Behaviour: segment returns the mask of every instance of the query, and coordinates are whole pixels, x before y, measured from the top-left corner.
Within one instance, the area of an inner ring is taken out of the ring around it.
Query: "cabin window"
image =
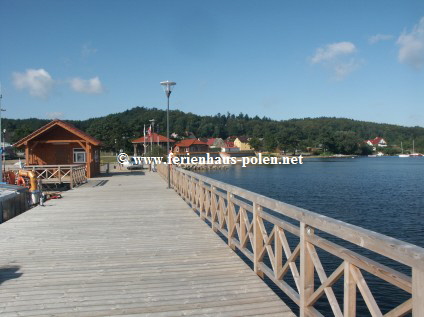
[[[74,148],[73,151],[73,162],[76,163],[86,163],[86,153],[84,149],[80,148]]]

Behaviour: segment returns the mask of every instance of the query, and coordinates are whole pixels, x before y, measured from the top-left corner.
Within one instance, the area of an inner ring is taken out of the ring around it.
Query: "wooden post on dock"
[[[203,220],[205,220],[205,195],[204,182],[200,180],[199,181],[200,195],[199,212],[200,218]]]
[[[58,165],[57,176],[59,184],[63,183],[62,182],[62,180],[61,177],[62,179],[61,172],[61,167],[62,166]],[[53,172],[54,174],[54,171]]]
[[[311,257],[308,250],[307,246],[308,242],[307,240],[307,236],[312,236],[314,232],[313,228],[309,227],[305,223],[301,222],[300,225],[300,308],[300,317],[308,317],[307,299],[313,294],[314,290],[314,265]]]
[[[412,272],[412,290],[413,298],[412,296],[413,306],[413,317],[419,317],[424,316],[424,271],[418,268],[413,267]]]
[[[233,227],[234,229],[234,224],[235,220],[233,214],[233,208],[234,208],[231,200],[233,196],[228,190],[227,193],[227,218],[228,238],[228,244],[231,249],[235,250],[235,247],[233,243],[232,244],[232,239],[234,234]]]
[[[351,266],[352,266],[349,262],[345,261],[344,266],[344,316],[347,317],[352,317],[356,316],[356,283],[352,274],[351,270]]]
[[[253,227],[253,235],[254,239],[253,243],[254,263],[254,272],[259,276],[262,278],[264,277],[264,273],[259,269],[259,265],[260,261],[259,256],[263,247],[263,241],[260,229],[259,221],[259,217],[258,213],[263,208],[255,202],[253,204],[253,217],[252,221],[254,222]]]
[[[217,211],[218,207],[216,201],[216,188],[215,186],[211,186],[211,210],[212,228],[215,233],[216,231],[217,233],[218,229],[215,222],[217,215]]]
[[[70,188],[73,189],[74,185],[74,173],[73,166],[71,166],[70,169]]]

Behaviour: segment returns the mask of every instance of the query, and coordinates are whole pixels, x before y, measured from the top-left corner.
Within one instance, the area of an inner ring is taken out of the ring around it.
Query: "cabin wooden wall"
[[[28,144],[29,151],[26,151],[27,155],[27,165],[64,165],[77,164],[73,162],[73,148],[82,148],[79,142],[74,142],[67,144],[43,143],[35,143],[35,141],[30,141]],[[88,153],[86,150],[86,157],[87,177],[89,178],[94,177],[100,174],[100,147],[96,147],[88,144]],[[83,144],[83,145],[87,147],[85,140],[80,140]],[[38,142],[46,141],[38,138]]]
[[[73,148],[81,147],[78,143],[62,144],[53,144],[39,143],[34,145],[34,143],[30,141],[29,146],[30,147],[28,165],[66,165],[73,164]]]

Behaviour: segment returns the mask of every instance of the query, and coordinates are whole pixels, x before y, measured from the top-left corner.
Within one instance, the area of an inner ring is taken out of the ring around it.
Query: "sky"
[[[3,116],[10,118],[36,118],[85,119],[119,112],[138,106],[166,109],[166,97],[160,85],[160,81],[169,80],[177,83],[170,99],[170,108],[202,115],[233,113],[264,116],[277,120],[327,116],[412,126],[424,126],[424,1],[362,0],[355,1],[325,0],[296,1],[270,0],[216,0],[212,1],[186,0],[147,1],[143,0],[73,0],[0,0],[0,74]]]

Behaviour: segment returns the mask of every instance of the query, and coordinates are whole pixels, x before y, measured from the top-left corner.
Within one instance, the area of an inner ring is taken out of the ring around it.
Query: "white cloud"
[[[90,57],[88,56],[93,55],[99,51],[95,48],[91,46],[91,43],[87,43],[83,45],[81,51],[81,55],[85,58]]]
[[[350,42],[339,42],[337,43],[329,44],[324,47],[317,49],[315,55],[311,58],[311,62],[314,64],[322,62],[331,61],[343,55],[348,55],[356,52],[356,48],[354,44]]]
[[[45,114],[48,119],[59,119],[63,117],[65,115],[61,112],[49,112]]]
[[[422,17],[418,24],[414,26],[413,30],[410,33],[404,32],[398,37],[397,43],[400,47],[398,57],[399,62],[407,64],[416,69],[421,69],[424,65],[424,17]]]
[[[54,81],[50,75],[46,70],[42,69],[29,69],[22,73],[15,72],[12,74],[13,80],[13,84],[17,89],[22,90],[27,89],[32,96],[43,98],[47,98],[50,93],[52,88],[54,84]]]
[[[344,62],[339,62],[334,64],[333,66],[333,70],[335,78],[335,79],[340,80],[344,79],[346,77],[361,66],[362,62],[359,61],[355,59],[351,59],[351,60]]]
[[[352,56],[354,54],[357,52],[356,46],[350,42],[340,42],[336,43],[333,43],[317,49],[314,56],[309,59],[312,64],[319,64],[330,70],[336,80],[341,80],[358,68],[359,68],[362,63]]]
[[[393,35],[381,34],[377,34],[372,36],[368,39],[368,42],[371,44],[379,43],[377,42],[383,41],[387,41],[393,39]]]
[[[74,91],[82,93],[91,94],[99,94],[103,92],[103,87],[99,77],[95,77],[87,80],[79,78],[74,78],[69,81],[71,87]]]

